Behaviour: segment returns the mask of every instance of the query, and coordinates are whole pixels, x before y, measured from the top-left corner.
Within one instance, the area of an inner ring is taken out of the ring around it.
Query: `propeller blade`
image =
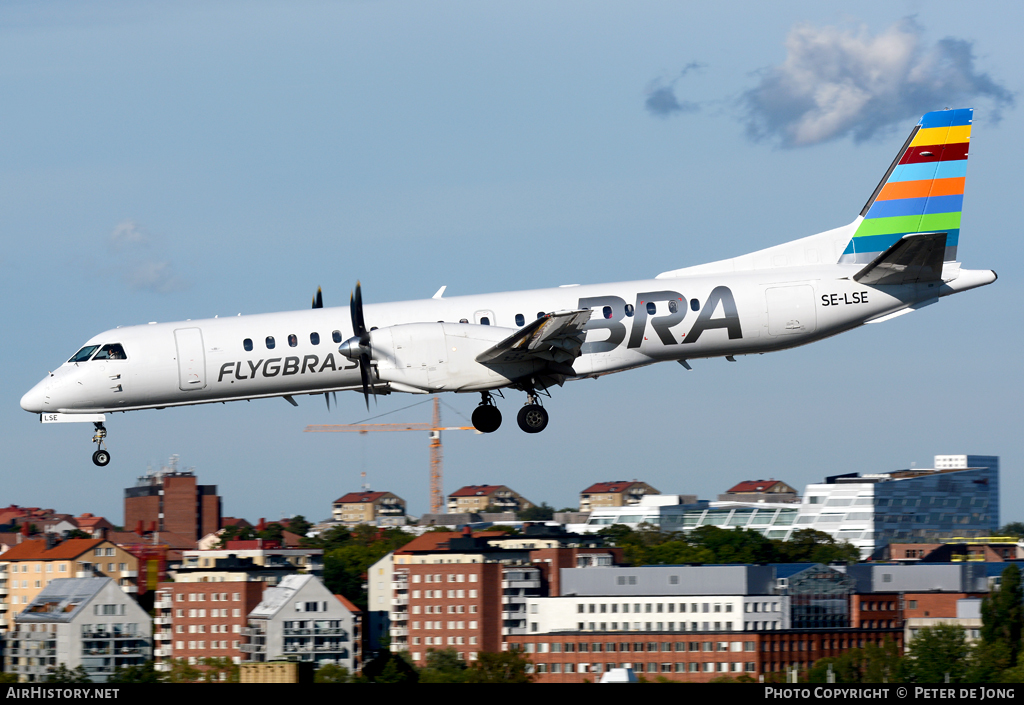
[[[312,307],[314,309],[318,309],[323,308],[322,291],[319,286],[317,292],[313,300]]]
[[[369,405],[368,401],[369,397],[369,387],[370,379],[369,375],[370,359],[366,353],[360,355],[359,365],[363,391],[367,410],[369,410]]]
[[[324,394],[326,403],[327,405],[327,410],[330,411],[330,394],[326,392]]]
[[[352,321],[354,334],[360,337],[360,345],[364,345],[368,343],[366,327],[363,315],[361,291],[361,285],[358,281],[350,302],[350,310]]]

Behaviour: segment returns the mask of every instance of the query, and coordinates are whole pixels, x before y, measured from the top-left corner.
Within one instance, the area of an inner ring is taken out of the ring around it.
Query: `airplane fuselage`
[[[365,305],[367,326],[382,328],[411,323],[444,321],[517,329],[546,312],[592,308],[581,353],[573,365],[577,378],[595,377],[657,362],[762,353],[798,346],[828,337],[920,302],[958,291],[956,284],[967,272],[953,282],[869,287],[848,278],[858,266],[831,265],[812,269],[801,267],[588,285]],[[65,363],[24,396],[21,406],[35,413],[98,413],[277,396],[302,395],[361,388],[358,364],[337,353],[339,343],[354,335],[348,306],[121,327],[94,336],[85,345],[121,344],[126,358]],[[438,391],[481,391],[480,384],[470,388],[438,387]],[[491,388],[505,386],[508,380],[496,379]]]

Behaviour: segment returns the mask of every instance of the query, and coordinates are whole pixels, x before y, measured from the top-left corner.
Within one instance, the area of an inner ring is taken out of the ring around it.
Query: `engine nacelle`
[[[439,322],[405,324],[376,329],[370,332],[371,356],[375,363],[376,378],[393,384],[397,392],[404,386],[425,392],[440,391],[480,391],[499,388],[542,369],[545,363],[541,360],[507,364],[485,365],[476,361],[476,357],[516,332],[515,329],[483,325]]]

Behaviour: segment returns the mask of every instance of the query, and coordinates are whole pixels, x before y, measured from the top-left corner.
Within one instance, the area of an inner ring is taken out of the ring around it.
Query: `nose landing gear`
[[[97,444],[98,448],[93,454],[92,459],[95,465],[102,467],[107,465],[110,461],[110,453],[102,447],[106,436],[106,430],[102,422],[94,422],[95,432],[92,441]]]

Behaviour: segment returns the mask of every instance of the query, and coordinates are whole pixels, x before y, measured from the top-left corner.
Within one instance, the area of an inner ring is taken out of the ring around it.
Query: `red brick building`
[[[132,531],[138,529],[145,531],[170,532],[184,536],[194,541],[221,529],[221,501],[215,485],[198,485],[196,476],[190,471],[181,471],[165,468],[158,472],[148,474],[139,478],[136,486],[125,489],[125,529]]]
[[[597,680],[610,669],[628,667],[651,681],[659,677],[678,682],[705,682],[724,676],[735,678],[744,675],[757,680],[762,675],[781,674],[794,667],[801,671],[809,669],[817,660],[872,643],[880,646],[887,640],[902,647],[903,634],[900,630],[844,630],[794,630],[758,632],[678,633],[636,632],[632,633],[560,633],[508,636],[506,648],[522,650],[528,656],[538,683],[579,683]]]
[[[230,557],[216,560],[213,566],[205,568],[179,568],[175,582],[164,582],[159,585],[155,602],[154,637],[154,656],[158,672],[169,670],[169,659],[184,659],[195,666],[202,658],[228,658],[237,664],[247,659],[241,647],[245,640],[243,633],[249,614],[261,601],[266,587],[274,585],[285,575],[295,573],[291,566],[255,566],[252,560]]]

